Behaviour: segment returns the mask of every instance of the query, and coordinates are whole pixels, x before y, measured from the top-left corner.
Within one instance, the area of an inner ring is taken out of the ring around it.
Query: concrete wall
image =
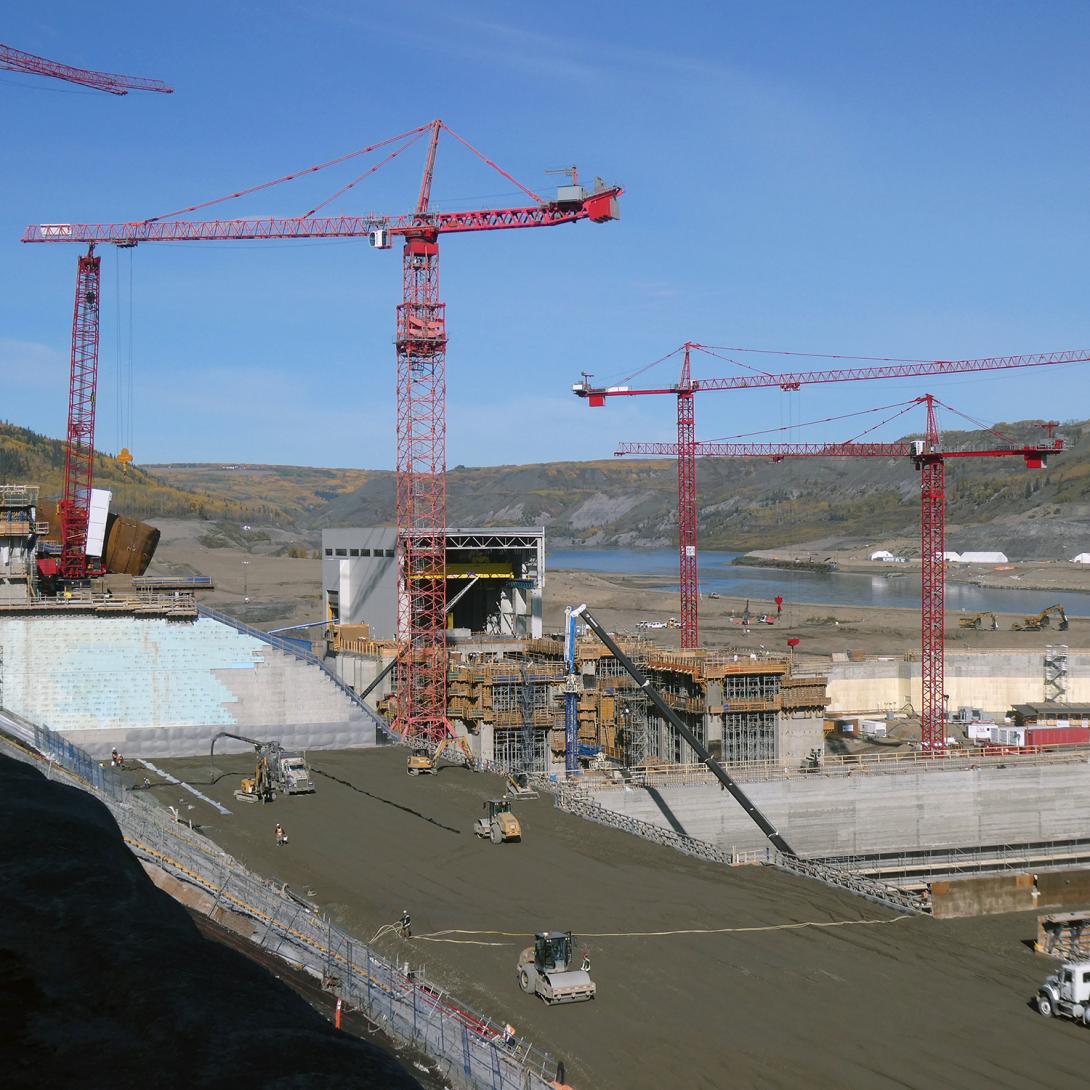
[[[931,885],[933,913],[938,919],[1024,911],[1048,912],[1090,905],[1090,871],[1074,869],[1062,871],[1041,871],[1035,880],[1031,873],[993,875],[937,881]]]
[[[13,712],[61,732],[95,756],[107,755],[113,746],[133,755],[186,755],[207,753],[212,735],[223,730],[299,746],[375,745],[375,726],[316,665],[308,664],[208,617],[185,623],[158,618],[38,616],[0,618],[0,647],[3,651],[0,702]]]
[[[947,652],[945,660],[945,691],[950,695],[949,706],[952,713],[962,706],[982,708],[987,714],[1003,716],[1013,704],[1046,700],[1044,651]],[[829,714],[900,710],[908,702],[918,711],[921,704],[920,663],[888,658],[856,663],[833,663],[828,668]],[[1068,677],[1067,700],[1074,703],[1090,703],[1090,652],[1070,650],[1068,654]],[[1057,643],[1062,643],[1062,634],[1058,634]]]
[[[325,603],[328,611],[331,594],[337,606],[339,623],[344,624],[370,624],[373,639],[390,639],[396,636],[397,612],[397,591],[396,528],[380,527],[376,528],[326,529],[322,531],[322,568]]]
[[[1090,826],[1090,763],[1054,765],[988,766],[962,770],[796,776],[788,780],[743,784],[745,791],[801,855],[850,854],[928,848],[943,848],[1085,837]],[[768,842],[733,799],[718,784],[659,788],[653,792],[638,788],[596,788],[593,799],[602,806],[670,829],[680,827],[689,835],[728,850],[763,849]]]

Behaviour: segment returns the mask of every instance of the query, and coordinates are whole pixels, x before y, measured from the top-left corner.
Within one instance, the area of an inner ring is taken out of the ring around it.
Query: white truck
[[[1036,1002],[1038,1012],[1047,1017],[1060,1015],[1081,1022],[1090,1029],[1090,960],[1078,961],[1065,961],[1057,973],[1048,976],[1038,991]]]

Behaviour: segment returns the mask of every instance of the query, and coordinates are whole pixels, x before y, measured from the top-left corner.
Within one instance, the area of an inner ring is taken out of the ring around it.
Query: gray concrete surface
[[[1090,762],[1049,765],[993,765],[955,771],[862,772],[833,776],[798,776],[789,780],[744,784],[746,791],[800,855],[824,855],[1027,842],[1084,837],[1090,827]],[[729,850],[763,849],[767,842],[735,801],[715,784],[644,789],[636,787],[603,787],[590,792],[597,804],[638,819],[674,829]]]
[[[1072,1023],[1044,1020],[1026,1005],[1049,966],[1023,944],[1036,930],[1030,914],[974,920],[896,919],[884,909],[773,870],[708,865],[555,810],[549,798],[516,804],[524,829],[523,843],[497,846],[475,839],[469,830],[483,799],[500,792],[500,780],[447,765],[436,777],[407,778],[401,750],[381,749],[313,754],[319,792],[259,806],[235,803],[230,793],[251,765],[241,756],[223,758],[213,784],[206,762],[190,759],[165,763],[235,811],[227,818],[186,795],[182,811],[250,867],[311,896],[338,921],[366,939],[408,907],[417,937],[379,939],[379,949],[426,969],[429,976],[565,1060],[569,1081],[582,1090],[660,1090],[664,1087],[711,1088],[966,1088],[970,1090],[1084,1087],[1088,1032]],[[589,950],[600,995],[594,1002],[551,1009],[518,991],[513,969],[530,932],[543,928],[573,928]],[[164,804],[177,804],[185,792],[165,786],[152,789]],[[279,820],[289,833],[289,845],[276,847],[273,827]],[[510,934],[435,934],[453,928]],[[843,924],[835,927],[779,927],[798,923]],[[480,944],[433,942],[427,936]]]

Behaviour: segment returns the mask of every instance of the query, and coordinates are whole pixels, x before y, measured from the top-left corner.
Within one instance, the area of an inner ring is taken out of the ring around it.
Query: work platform
[[[0,613],[7,614],[97,615],[163,617],[178,619],[196,619],[197,611],[195,596],[190,592],[177,591],[173,593],[137,593],[133,594],[77,593],[52,597],[43,596],[17,601],[0,601]]]

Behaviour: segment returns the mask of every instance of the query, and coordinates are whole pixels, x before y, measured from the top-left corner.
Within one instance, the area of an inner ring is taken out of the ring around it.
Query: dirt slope
[[[418,1088],[393,1057],[370,1044],[335,1032],[303,999],[241,954],[203,938],[185,910],[153,886],[124,844],[109,812],[85,792],[48,781],[34,768],[0,755],[0,846],[3,861],[4,909],[0,916],[0,1024],[3,1028],[3,1087],[81,1087],[292,1088]]]

